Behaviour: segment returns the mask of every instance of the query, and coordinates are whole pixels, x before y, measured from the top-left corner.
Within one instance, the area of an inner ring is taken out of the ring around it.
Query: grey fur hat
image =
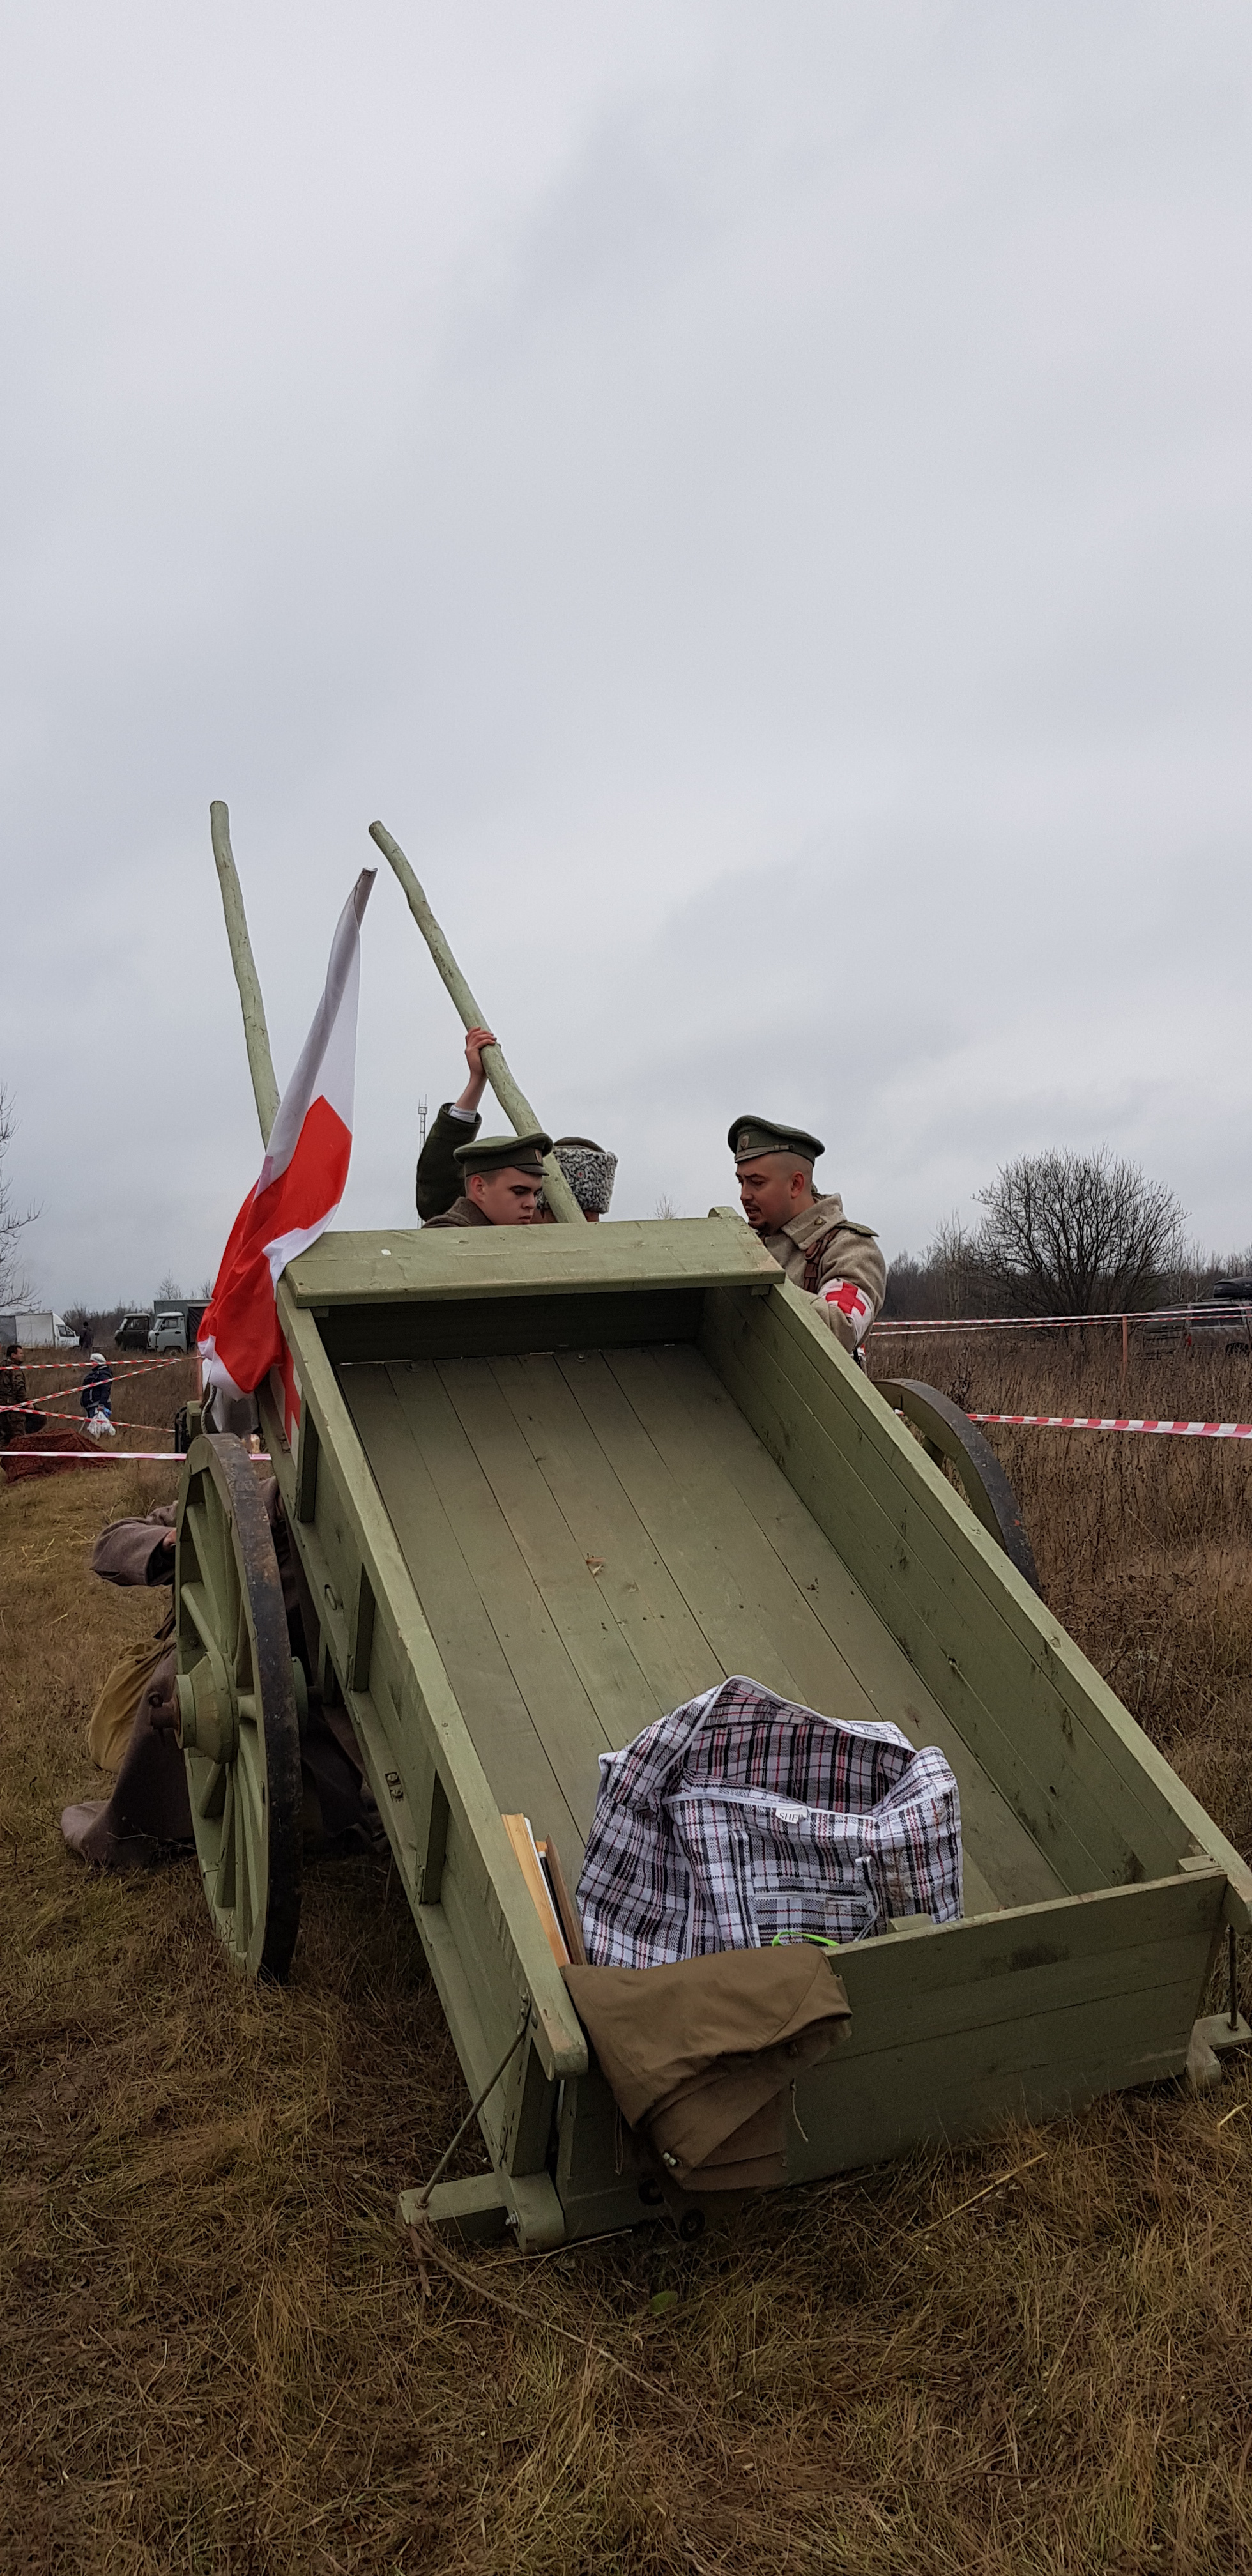
[[[583,1213],[605,1215],[609,1209],[618,1157],[585,1137],[569,1136],[556,1139],[552,1151]],[[537,1212],[541,1212],[546,1204],[542,1191],[537,1204]]]

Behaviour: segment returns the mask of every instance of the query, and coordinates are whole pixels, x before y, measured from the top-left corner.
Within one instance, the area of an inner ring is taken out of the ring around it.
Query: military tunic
[[[812,1206],[792,1217],[780,1231],[763,1233],[758,1237],[794,1285],[810,1294],[816,1318],[828,1326],[845,1350],[853,1352],[882,1306],[887,1269],[873,1230],[845,1218],[839,1193],[816,1195]]]
[[[490,1226],[492,1221],[478,1204],[465,1196],[459,1196],[442,1213],[427,1220],[423,1230],[429,1230],[434,1227],[453,1227]]]
[[[449,1102],[442,1105],[427,1134],[416,1169],[416,1202],[418,1215],[423,1225],[443,1217],[460,1196],[464,1178],[455,1158],[455,1148],[476,1138],[481,1125],[481,1116],[457,1112]]]

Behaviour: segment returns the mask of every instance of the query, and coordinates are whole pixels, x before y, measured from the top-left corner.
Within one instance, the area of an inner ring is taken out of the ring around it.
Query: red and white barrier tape
[[[47,1396],[39,1400],[46,1418],[73,1421],[75,1414],[58,1407],[51,1399],[89,1391],[89,1380],[85,1380],[49,1390]],[[137,1375],[169,1364],[162,1358],[139,1363],[129,1368],[109,1368],[110,1396],[113,1385],[130,1380]],[[23,1411],[24,1405],[20,1403],[0,1405],[0,1410]],[[28,1401],[25,1409],[34,1410],[35,1406]]]
[[[20,1363],[21,1368],[27,1373],[49,1373],[61,1368],[70,1368],[81,1363],[82,1355],[80,1351],[72,1362],[67,1355],[63,1359],[44,1362],[33,1361],[24,1355]],[[161,1354],[155,1357],[150,1357],[138,1365],[151,1368],[179,1365],[197,1356],[194,1350],[188,1353]],[[0,1352],[0,1366],[7,1364]],[[106,1359],[106,1366],[115,1366]]]
[[[14,1448],[10,1450],[0,1450],[0,1466],[10,1453],[15,1460],[26,1458],[60,1460],[72,1463],[77,1461],[126,1465],[140,1461],[184,1464],[185,1452],[134,1452],[126,1450],[112,1451],[103,1448],[77,1452],[58,1449],[46,1451]],[[249,1453],[255,1462],[270,1463],[270,1453],[258,1452]]]
[[[1115,1311],[1057,1316],[1023,1316],[920,1318],[878,1318],[871,1329],[873,1336],[978,1332],[987,1330],[1043,1332],[1113,1324],[1151,1324],[1188,1323],[1207,1328],[1229,1324],[1247,1331],[1252,1320],[1252,1305],[1238,1303],[1212,1305],[1198,1303],[1194,1306],[1166,1309]]]
[[[1252,1439],[1252,1423],[1228,1423],[1148,1418],[1107,1417],[1074,1417],[986,1412],[970,1412],[968,1419],[977,1424],[1122,1432],[1210,1439]]]

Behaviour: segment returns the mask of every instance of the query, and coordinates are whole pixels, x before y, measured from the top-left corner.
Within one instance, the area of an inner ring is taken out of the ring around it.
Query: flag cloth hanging
[[[206,1387],[215,1386],[227,1397],[253,1394],[279,1360],[283,1348],[275,1302],[277,1281],[287,1263],[317,1239],[333,1217],[344,1195],[351,1155],[360,967],[360,924],[377,871],[364,870],[342,912],[333,938],[324,992],[299,1059],[278,1108],[258,1180],[235,1220],[197,1336]]]

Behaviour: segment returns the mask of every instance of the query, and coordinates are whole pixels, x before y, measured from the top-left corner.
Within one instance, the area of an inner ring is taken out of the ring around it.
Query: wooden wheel
[[[237,1967],[254,1978],[285,1979],[300,1923],[302,1786],[297,1691],[302,1679],[293,1663],[280,1577],[267,1515],[248,1451],[228,1434],[195,1437],[186,1460],[177,1518],[176,1601],[177,1688],[194,1832],[205,1893],[218,1932]]]
[[[930,1385],[910,1380],[877,1380],[878,1392],[918,1430],[927,1453],[937,1465],[946,1460],[954,1469],[974,1513],[1036,1592],[1040,1589],[1035,1561],[1016,1496],[989,1442],[956,1404]]]

